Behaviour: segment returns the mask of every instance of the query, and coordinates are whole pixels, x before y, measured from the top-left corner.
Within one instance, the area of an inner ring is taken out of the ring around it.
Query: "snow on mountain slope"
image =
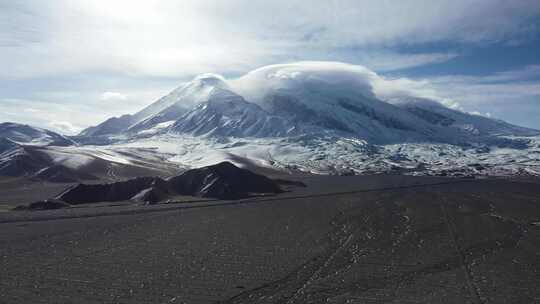
[[[384,143],[400,141],[456,141],[459,136],[438,126],[431,125],[411,114],[378,99],[373,93],[369,78],[372,72],[362,67],[330,62],[300,62],[302,63],[274,65],[261,68],[249,73],[242,77],[231,82],[233,88],[248,100],[257,104],[272,114],[288,118],[297,124],[304,124],[320,126],[328,130],[337,131],[375,143]]]
[[[150,115],[120,132],[130,137],[141,135],[150,135],[169,131],[226,136],[255,136],[259,137],[282,136],[304,132],[313,136],[327,135],[328,133],[343,134],[367,140],[374,143],[417,142],[433,141],[458,143],[466,140],[466,132],[432,124],[400,108],[376,98],[369,82],[373,72],[361,67],[337,63],[303,62],[295,64],[275,65],[255,70],[236,80],[227,81],[221,76],[210,74],[201,75],[142,111],[146,115],[157,109],[162,110]],[[216,105],[219,98],[215,92],[228,92],[237,96],[234,106],[237,112],[234,119],[221,114]],[[106,122],[98,127],[117,132],[123,128],[110,128]],[[238,108],[242,104],[242,114],[248,116],[239,116]],[[133,122],[133,117],[126,117],[127,124]],[[124,126],[121,120],[116,118],[115,122]],[[172,125],[168,128],[161,127],[165,123]],[[219,128],[210,133],[213,127]]]
[[[80,132],[78,136],[81,137],[96,136],[100,136],[112,134],[116,134],[122,132],[131,126],[135,121],[135,116],[127,114],[119,117],[113,117],[96,126],[91,127],[87,128]]]
[[[142,175],[168,175],[177,171],[178,165],[168,163],[163,159],[163,155],[157,155],[150,153],[144,149],[112,150],[103,147],[83,146],[78,146],[72,141],[56,133],[39,128],[11,123],[1,123],[0,128],[0,177],[27,177],[56,182],[72,182],[99,178],[113,180]]]
[[[436,107],[412,98],[404,98],[399,102],[384,102],[374,95],[372,84],[376,74],[363,67],[333,62],[301,62],[288,64],[272,65],[255,70],[237,79],[228,81],[219,75],[205,74],[197,77],[136,114],[111,119],[96,127],[90,129],[81,135],[121,134],[126,138],[145,137],[168,132],[183,132],[197,135],[274,137],[304,134],[316,137],[330,135],[354,137],[376,144],[386,144],[416,142],[434,142],[458,144],[467,144],[474,141],[485,141],[496,135],[534,135],[525,129],[490,119],[475,116],[449,109],[437,103]],[[230,108],[218,106],[220,98],[216,92],[228,92],[227,103]]]
[[[440,103],[411,96],[402,96],[384,101],[375,94],[379,76],[364,67],[334,62],[300,62],[262,67],[234,80],[227,80],[220,76],[211,74],[202,75],[185,84],[140,112],[127,118],[111,145],[103,148],[114,151],[121,149],[146,149],[181,167],[203,166],[225,160],[233,161],[241,159],[286,170],[299,170],[320,173],[340,173],[395,172],[411,174],[460,175],[497,175],[540,172],[538,166],[539,131],[519,127],[500,121],[447,108]]]
[[[72,146],[68,147],[52,146],[33,146],[17,145],[0,152],[0,176],[21,177],[28,177],[56,182],[72,182],[99,179],[113,181],[140,176],[167,176],[177,173],[181,167],[177,164],[167,161],[166,157],[172,157],[165,154],[158,154],[151,150],[143,148],[114,148],[99,146]]]
[[[7,138],[0,138],[0,155],[6,152],[16,149],[20,147],[20,145],[13,141]]]
[[[207,101],[201,103],[181,117],[169,128],[169,132],[183,133],[192,134],[196,136],[203,135],[229,136],[240,137],[275,137],[290,135],[295,129],[294,125],[289,125],[287,121],[277,116],[272,116],[257,105],[246,101],[240,96],[228,90],[219,88],[213,88],[208,94]]]
[[[167,161],[190,167],[200,167],[224,161],[229,161],[241,166],[247,161],[259,166],[291,171],[300,171],[321,174],[356,174],[393,173],[417,175],[462,176],[493,176],[526,175],[540,176],[540,136],[526,138],[531,141],[528,149],[494,148],[488,151],[471,147],[434,143],[412,143],[385,145],[376,145],[354,138],[329,136],[316,138],[303,136],[261,138],[233,138],[201,137],[183,134],[165,134],[116,144],[110,148],[119,149],[151,149],[156,154],[168,155]]]
[[[99,126],[88,129],[93,134],[122,134],[124,139],[174,132],[184,132],[197,135],[274,137],[303,134],[317,137],[331,135],[359,138],[374,144],[437,142],[463,145],[478,141],[487,142],[500,135],[534,135],[536,131],[511,125],[500,121],[467,114],[447,108],[437,103],[433,103],[410,97],[401,98],[398,102],[384,102],[374,94],[373,85],[377,75],[364,67],[334,62],[300,62],[267,66],[253,71],[237,79],[227,80],[218,75],[205,74],[195,78],[136,114],[108,120]],[[227,92],[238,97],[226,99],[231,108],[217,106],[219,98],[215,92]]]
[[[28,148],[20,145],[0,153],[0,176],[29,176],[36,172],[45,167],[47,162],[43,158],[38,155],[32,155],[31,151],[31,147]]]
[[[173,121],[178,119],[185,113],[199,104],[208,101],[210,94],[216,89],[221,89],[225,90],[229,87],[221,76],[212,74],[203,74],[195,78],[190,82],[183,85],[155,103],[139,113],[144,113],[145,118],[130,127],[127,132],[135,134],[142,131],[154,128],[159,124],[169,121]]]
[[[140,132],[144,134],[153,133],[147,131],[154,128],[158,125],[168,121],[177,120],[180,116],[199,103],[207,100],[209,94],[213,88],[218,88],[227,89],[228,87],[225,80],[221,76],[212,74],[204,74],[194,78],[193,80],[180,86],[167,95],[161,98],[140,111],[132,115],[127,114],[118,118],[112,118],[96,126],[85,129],[79,135],[80,137],[118,134],[124,132],[131,134],[136,134]]]
[[[510,124],[503,121],[489,118],[478,115],[471,114],[449,108],[436,101],[423,98],[409,97],[405,97],[388,100],[391,103],[431,123],[446,126],[457,128],[471,133],[475,135],[501,136],[530,136],[539,135],[540,131],[526,128]]]
[[[61,146],[67,146],[75,144],[73,141],[61,135],[51,131],[39,128],[21,124],[7,122],[5,123],[0,123],[0,138],[5,138],[20,144],[40,146],[52,145]]]

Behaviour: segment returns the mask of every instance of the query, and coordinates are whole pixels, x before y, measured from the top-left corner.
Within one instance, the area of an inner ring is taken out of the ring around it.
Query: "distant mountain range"
[[[448,108],[437,101],[410,96],[402,96],[384,100],[374,94],[368,75],[363,68],[339,63],[319,62],[303,62],[263,67],[231,81],[218,75],[206,74],[196,77],[135,114],[111,118],[98,125],[85,129],[77,136],[69,138],[46,130],[8,123],[0,125],[1,148],[4,152],[21,146],[76,146],[70,153],[78,155],[82,154],[114,163],[121,158],[119,165],[149,168],[148,157],[163,157],[166,171],[224,160],[234,160],[289,170],[295,169],[323,173],[397,172],[410,174],[471,175],[540,174],[538,147],[540,131],[517,126],[501,121]],[[89,153],[91,149],[113,154],[116,158],[100,158],[100,153]],[[117,153],[121,149],[130,153]]]

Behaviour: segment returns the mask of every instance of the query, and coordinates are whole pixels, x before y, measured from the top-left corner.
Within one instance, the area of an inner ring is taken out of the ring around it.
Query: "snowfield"
[[[342,174],[397,173],[415,175],[468,176],[499,176],[522,175],[540,176],[540,137],[528,137],[530,148],[520,149],[489,147],[463,147],[449,144],[415,143],[384,145],[373,145],[359,139],[330,137],[326,138],[232,138],[196,137],[188,135],[168,134],[149,138],[118,143],[107,148],[113,151],[144,148],[183,168],[205,166],[226,160],[242,166],[249,162],[262,166],[286,170],[297,170],[319,174]]]

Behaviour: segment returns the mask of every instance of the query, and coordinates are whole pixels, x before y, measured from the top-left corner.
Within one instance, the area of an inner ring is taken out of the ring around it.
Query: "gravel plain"
[[[383,175],[368,176],[298,176],[307,186],[280,195],[236,201],[198,201],[148,206],[127,204],[112,206],[105,204],[64,210],[7,212],[0,213],[0,303],[540,303],[540,263],[540,183],[531,181],[457,179]]]

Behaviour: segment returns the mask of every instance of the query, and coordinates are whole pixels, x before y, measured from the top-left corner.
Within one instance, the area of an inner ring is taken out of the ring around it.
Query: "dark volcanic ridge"
[[[178,195],[192,196],[219,199],[240,199],[258,195],[281,193],[280,182],[238,167],[229,162],[223,162],[218,164],[200,168],[189,170],[180,175],[165,179],[157,177],[139,177],[124,181],[104,184],[79,184],[69,188],[54,198],[54,202],[62,202],[71,205],[90,203],[124,201],[130,200],[147,203],[156,203]],[[37,204],[40,210],[43,204]]]

